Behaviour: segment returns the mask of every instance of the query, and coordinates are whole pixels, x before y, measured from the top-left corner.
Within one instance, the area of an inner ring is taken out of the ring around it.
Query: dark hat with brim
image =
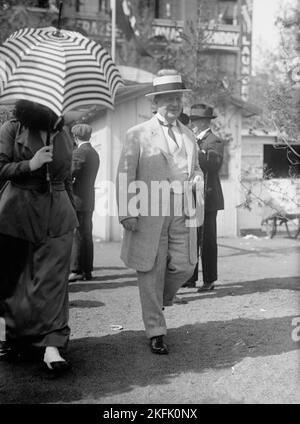
[[[152,92],[145,95],[147,97],[152,97],[161,94],[180,92],[190,92],[191,90],[186,88],[183,82],[182,83],[182,79],[181,75],[177,74],[168,74],[166,75],[160,75],[156,76],[153,80],[153,90]]]
[[[214,114],[213,107],[209,105],[205,104],[196,104],[191,106],[190,119],[199,119],[204,118],[209,119],[213,119],[217,117],[218,116]]]

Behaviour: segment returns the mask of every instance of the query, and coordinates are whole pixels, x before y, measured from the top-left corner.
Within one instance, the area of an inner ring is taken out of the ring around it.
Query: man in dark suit
[[[92,127],[86,124],[78,124],[73,127],[71,131],[73,135],[76,146],[73,152],[72,165],[73,189],[75,207],[79,224],[75,232],[74,237],[71,259],[71,273],[68,281],[73,282],[79,280],[92,280],[93,260],[92,216],[95,202],[95,198],[94,185],[100,162],[98,153],[90,143],[90,139],[92,131]]]
[[[201,246],[201,255],[203,282],[203,286],[197,290],[200,292],[214,289],[214,285],[218,278],[217,269],[217,211],[224,209],[224,200],[219,176],[219,172],[223,162],[224,142],[217,137],[212,131],[210,127],[210,123],[212,119],[216,118],[210,105],[204,104],[196,104],[191,107],[190,121],[192,129],[196,136],[197,142],[199,148],[198,153],[199,164],[204,174],[204,198],[205,208],[204,223],[198,230],[197,245],[198,243],[198,252]],[[195,287],[198,279],[198,262],[193,275],[182,287]]]

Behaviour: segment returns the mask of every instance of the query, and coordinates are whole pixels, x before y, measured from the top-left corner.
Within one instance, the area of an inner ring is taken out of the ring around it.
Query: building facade
[[[219,70],[220,79],[229,74],[238,82],[238,93],[244,101],[248,101],[249,87],[249,80],[251,72],[252,0],[115,0],[117,6],[117,13],[115,37],[116,49],[116,63],[125,65],[136,66],[132,63],[124,63],[124,58],[118,54],[128,42],[128,34],[125,34],[119,16],[121,8],[134,28],[134,36],[140,39],[147,47],[150,52],[164,49],[167,43],[181,43],[183,33],[191,24],[202,30],[202,45],[201,55],[207,59],[209,69]],[[62,12],[62,27],[75,30],[79,30],[111,50],[112,36],[112,23],[111,0],[64,0]],[[53,24],[57,21],[59,0],[40,0],[31,2],[32,7],[28,9],[28,13],[20,18],[27,20],[24,25],[30,25],[30,19],[34,26],[48,22]],[[148,30],[144,30],[139,25],[139,21],[146,25]],[[145,64],[151,67],[151,60]],[[153,69],[148,69],[144,67],[144,69],[153,72]]]
[[[251,31],[252,1],[248,0],[171,0],[144,0],[146,1],[131,2],[134,6],[131,11],[138,15],[147,10],[149,22],[151,22],[151,31],[146,41],[147,46],[163,49],[169,43],[180,43],[184,32],[188,25],[201,26],[205,41],[200,54],[207,57],[209,68],[218,70],[221,79],[230,73],[239,83],[236,95],[239,101],[228,101],[225,107],[218,111],[220,123],[231,136],[226,146],[226,161],[221,177],[225,200],[225,209],[218,214],[219,236],[236,236],[240,234],[239,216],[237,206],[243,201],[240,186],[242,170],[241,166],[242,142],[241,133],[243,115],[248,116],[255,112],[247,103],[249,79],[251,68]],[[101,240],[120,240],[122,232],[116,214],[115,195],[108,185],[115,180],[115,173],[125,133],[128,128],[152,116],[151,104],[145,99],[142,86],[141,91],[127,95],[117,101],[115,111],[103,111],[95,114],[88,119],[94,128],[93,143],[100,155],[102,165],[96,183],[96,208],[94,216],[94,235]],[[67,19],[68,26],[78,27],[91,37],[110,48],[111,38],[111,26],[110,1],[93,1],[69,2],[69,8],[64,7],[64,15]],[[147,80],[136,76],[137,68],[126,68],[127,75],[124,74],[126,66],[122,68],[123,76],[133,84],[141,84]],[[125,35],[117,25],[117,50],[122,48],[126,40]],[[129,1],[115,0],[128,5]],[[130,69],[131,76],[127,76]],[[127,87],[129,94],[131,87]]]
[[[226,144],[226,159],[221,178],[225,201],[225,210],[218,213],[218,236],[236,236],[240,235],[239,212],[237,207],[243,200],[240,184],[242,171],[242,117],[255,113],[255,109],[248,102],[248,90],[251,67],[251,30],[252,0],[138,0],[116,0],[131,17],[131,23],[147,11],[147,18],[150,23],[150,32],[145,39],[145,34],[141,34],[141,38],[147,47],[164,49],[168,43],[181,43],[184,32],[190,24],[202,29],[205,42],[202,42],[201,54],[207,58],[211,69],[217,69],[222,82],[227,74],[231,74],[238,81],[236,95],[230,98],[222,109],[217,107],[218,121],[225,133],[231,134]],[[92,143],[99,153],[101,163],[96,182],[96,207],[94,215],[94,236],[103,241],[120,240],[122,232],[116,215],[115,194],[109,185],[115,181],[116,170],[125,134],[128,128],[151,117],[152,113],[151,103],[144,96],[151,85],[153,75],[148,68],[121,66],[116,54],[116,61],[127,84],[118,94],[114,111],[94,107],[74,114],[74,120],[82,120],[90,123],[93,127]],[[80,30],[88,36],[98,41],[110,50],[112,37],[112,20],[109,0],[64,0],[62,27],[75,30]],[[36,15],[49,14],[54,25],[58,15],[58,2],[39,2],[29,12]],[[126,35],[118,24],[117,19],[116,42],[116,50],[120,52],[127,42]]]
[[[259,131],[244,129],[242,133],[241,166],[242,171],[240,188],[242,201],[241,206],[237,209],[238,227],[240,234],[259,234],[263,231],[266,231],[264,220],[275,213],[284,214],[300,214],[300,167],[298,157],[300,153],[300,145],[299,141],[289,142],[289,148],[287,148],[287,144],[279,140],[277,134],[273,132]],[[292,218],[288,223],[291,233],[295,233],[299,225],[298,221],[299,217],[294,220]],[[285,226],[283,225],[278,229],[285,231]]]

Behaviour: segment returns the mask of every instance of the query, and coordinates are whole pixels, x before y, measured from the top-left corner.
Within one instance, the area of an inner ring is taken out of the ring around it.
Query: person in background
[[[60,374],[70,368],[70,364],[62,355],[68,344],[70,333],[69,324],[68,277],[74,227],[78,224],[73,204],[71,170],[72,150],[72,140],[63,128],[63,119],[58,118],[49,108],[27,100],[21,100],[16,103],[15,118],[3,124],[0,130],[0,178],[6,181],[0,193],[0,310],[5,322],[6,344],[5,356],[19,360],[29,355],[42,363],[45,369],[52,374]]]
[[[79,280],[83,280],[87,281],[92,280],[93,260],[93,243],[92,230],[93,228],[92,219],[95,203],[95,191],[94,186],[100,163],[98,152],[92,146],[90,142],[92,131],[92,127],[87,124],[76,124],[71,130],[77,147],[73,150],[72,166],[73,188],[75,207],[79,224],[75,231],[71,259],[71,273],[69,276],[69,282],[74,282]]]
[[[190,121],[190,119],[188,115],[182,111],[178,119],[183,125],[188,126]],[[185,299],[180,297],[176,295],[173,299],[173,303],[178,304],[186,304],[188,303]]]
[[[146,95],[153,99],[154,108],[157,112],[151,119],[128,130],[120,158],[117,174],[117,197],[119,212],[119,219],[125,230],[122,243],[121,258],[128,267],[137,270],[138,283],[144,323],[152,354],[168,354],[168,347],[164,340],[167,330],[163,310],[165,306],[172,306],[174,297],[184,281],[192,275],[196,262],[196,225],[189,225],[190,213],[185,213],[182,202],[175,214],[173,206],[185,196],[185,186],[196,187],[198,182],[202,191],[203,187],[203,174],[198,165],[196,140],[192,132],[178,120],[182,107],[182,96],[186,89],[179,74],[174,70],[161,70],[154,79],[152,92]],[[147,211],[141,213],[131,207],[135,195],[128,187],[140,183],[147,188],[146,198],[140,200],[147,200]],[[166,195],[148,201],[148,195],[151,191],[152,183],[163,182],[169,186]],[[176,189],[170,187],[172,182],[178,182]],[[203,202],[201,209],[203,219]],[[169,205],[169,213],[165,213]],[[156,210],[153,214],[152,207]]]
[[[188,115],[182,111],[178,119],[182,124],[188,126],[190,121],[190,119]]]
[[[198,289],[199,292],[213,290],[218,277],[217,266],[217,211],[224,209],[224,201],[219,172],[223,162],[224,142],[213,133],[210,127],[211,120],[216,118],[212,106],[202,103],[192,105],[190,115],[191,127],[196,136],[197,142],[199,148],[198,153],[199,164],[204,174],[204,202],[205,208],[204,223],[198,230],[198,239],[197,237],[198,253],[201,249],[201,255],[203,282],[203,286]],[[198,262],[193,275],[182,287],[195,287],[198,280]]]

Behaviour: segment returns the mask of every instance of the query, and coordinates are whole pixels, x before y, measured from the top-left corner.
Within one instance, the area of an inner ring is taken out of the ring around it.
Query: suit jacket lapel
[[[186,131],[185,127],[179,122],[179,127],[181,131],[182,135],[182,139],[185,147],[186,149],[187,157],[188,169],[189,177],[191,174],[192,159],[194,150],[194,145],[189,135]]]
[[[168,160],[170,156],[169,148],[162,129],[155,115],[150,121],[150,135],[151,141],[150,139],[151,144],[156,146],[160,150],[164,157]],[[188,169],[189,177],[191,174],[192,161],[194,150],[194,145],[190,136],[183,125],[178,121],[179,127],[182,134],[182,139],[186,150],[187,156]]]
[[[212,135],[212,133],[211,129],[208,129],[208,132],[207,130],[204,136],[200,141],[203,142],[211,133]]]
[[[154,145],[159,149],[161,150],[164,155],[167,154],[169,155],[169,148],[162,129],[156,117],[155,116],[151,119],[150,123],[150,127],[151,135],[150,133],[151,141],[152,145]]]

